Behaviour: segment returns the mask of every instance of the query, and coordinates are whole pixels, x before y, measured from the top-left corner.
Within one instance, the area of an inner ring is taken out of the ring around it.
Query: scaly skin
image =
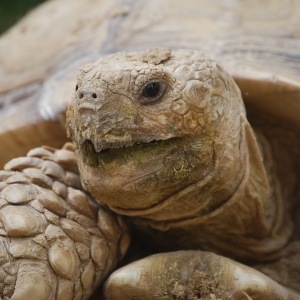
[[[81,300],[88,299],[97,287],[121,259],[126,251],[130,240],[125,223],[121,216],[113,216],[108,210],[97,203],[82,190],[75,156],[71,149],[73,145],[67,144],[64,149],[56,149],[44,147],[32,149],[26,156],[14,159],[5,165],[5,170],[0,172],[0,300],[9,300],[31,299],[40,300]]]
[[[291,199],[284,199],[284,195],[294,193],[296,184],[291,185],[283,195],[277,173],[264,165],[263,156],[265,162],[273,161],[274,157],[263,147],[266,139],[263,133],[255,134],[248,121],[240,92],[232,78],[214,61],[194,51],[182,50],[172,51],[162,48],[155,48],[142,53],[118,53],[81,68],[75,93],[67,114],[67,132],[76,145],[79,168],[84,186],[95,198],[106,204],[117,213],[134,217],[133,222],[143,235],[154,236],[153,240],[163,249],[201,249],[211,251],[241,260],[264,261],[279,259],[286,253],[293,233],[293,223],[287,203]],[[162,88],[158,98],[154,100],[144,95],[145,87],[152,82],[159,82]],[[227,288],[232,290],[232,276],[224,268],[222,275],[229,278]],[[286,299],[279,287],[277,299]],[[259,299],[269,298],[267,293],[262,293]],[[267,288],[271,289],[272,284],[266,283]],[[250,290],[255,294],[255,285]],[[245,287],[236,289],[241,292]],[[236,263],[229,261],[229,265]]]

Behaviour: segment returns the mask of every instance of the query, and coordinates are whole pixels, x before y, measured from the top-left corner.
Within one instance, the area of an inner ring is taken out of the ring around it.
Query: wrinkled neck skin
[[[108,205],[113,211],[129,217],[144,235],[154,235],[154,240],[167,249],[203,249],[242,259],[266,260],[272,257],[287,245],[293,231],[293,227],[283,200],[280,183],[270,163],[277,160],[270,151],[265,151],[267,142],[262,133],[255,134],[248,122],[240,91],[231,77],[213,61],[194,51],[180,50],[171,52],[164,49],[162,61],[149,62],[148,58],[140,60],[141,54],[116,54],[95,64],[83,68],[78,78],[78,84],[67,114],[67,128],[69,135],[77,146],[78,163],[83,185],[99,201]],[[152,81],[161,82],[166,87],[159,100],[149,105],[145,104],[142,91]]]
[[[147,215],[149,219],[139,218],[133,220],[137,226],[140,237],[150,235],[164,250],[185,249],[201,249],[214,252],[244,261],[273,261],[284,256],[293,234],[294,228],[290,211],[296,200],[295,193],[297,186],[297,176],[286,178],[290,185],[283,192],[281,183],[276,170],[270,144],[261,131],[254,132],[245,118],[241,121],[240,157],[232,162],[232,176],[224,178],[216,184],[211,184],[209,189],[205,186],[198,189],[198,193],[192,192],[182,193],[182,198],[177,198],[181,203],[191,198],[191,215],[184,220],[158,220],[157,214]],[[197,216],[197,201],[201,203],[219,193],[224,194],[223,203],[214,210],[205,215]],[[229,198],[222,189],[227,189],[230,185]],[[287,173],[291,173],[293,167],[287,166]],[[172,215],[172,208],[166,213],[160,215]],[[149,226],[154,229],[149,230]],[[288,152],[284,155],[289,156]]]

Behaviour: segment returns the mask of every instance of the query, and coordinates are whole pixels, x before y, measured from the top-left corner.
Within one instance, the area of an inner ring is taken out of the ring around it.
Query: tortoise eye
[[[154,98],[158,96],[160,92],[161,88],[160,83],[156,82],[154,82],[149,84],[144,88],[142,96],[145,97],[150,98]]]
[[[78,88],[78,84],[77,83],[75,89],[77,92]]]
[[[146,104],[151,103],[158,100],[162,96],[164,92],[166,87],[166,83],[162,82],[153,81],[144,86],[141,97],[140,101],[142,104]]]

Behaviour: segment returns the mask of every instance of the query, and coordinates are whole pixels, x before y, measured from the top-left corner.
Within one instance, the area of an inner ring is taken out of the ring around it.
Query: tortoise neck
[[[242,124],[242,136],[240,146],[241,153],[239,165],[243,175],[235,191],[227,201],[211,213],[203,216],[196,216],[181,220],[164,221],[137,219],[137,225],[148,226],[163,232],[164,238],[159,241],[167,244],[171,241],[174,249],[190,249],[201,248],[239,259],[256,259],[265,260],[272,259],[271,253],[279,252],[288,242],[293,232],[292,222],[287,218],[280,189],[280,185],[277,181],[276,174],[269,167],[272,157],[265,147],[266,140],[261,134],[255,135],[247,120]]]

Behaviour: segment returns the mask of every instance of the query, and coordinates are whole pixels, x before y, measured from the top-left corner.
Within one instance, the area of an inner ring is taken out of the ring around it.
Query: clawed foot
[[[103,293],[105,299],[109,300],[124,299],[136,299],[150,300],[159,299],[194,300],[198,299],[205,300],[248,300],[252,299],[263,300],[267,299],[288,300],[299,300],[300,296],[296,295],[261,273],[251,268],[213,253],[196,251],[180,251],[178,252],[159,254],[148,257],[130,264],[114,272],[106,282]]]

